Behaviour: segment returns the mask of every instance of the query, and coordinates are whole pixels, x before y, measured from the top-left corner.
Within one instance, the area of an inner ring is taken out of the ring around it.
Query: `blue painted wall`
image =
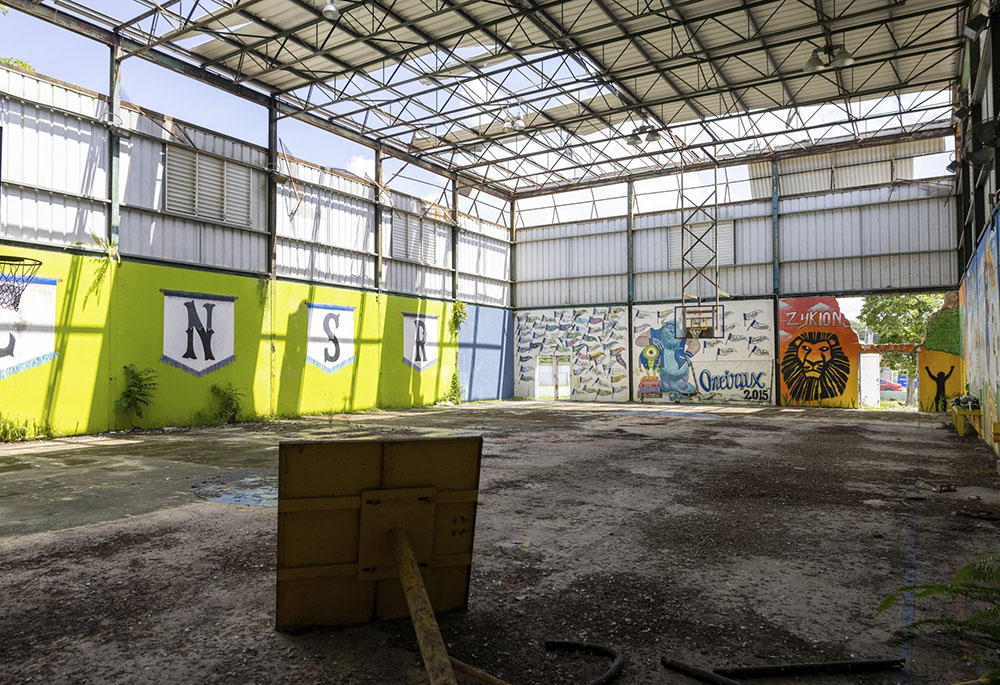
[[[460,330],[459,339],[459,370],[464,400],[510,399],[514,394],[513,363],[513,316],[509,310],[472,305],[468,305],[468,315]]]

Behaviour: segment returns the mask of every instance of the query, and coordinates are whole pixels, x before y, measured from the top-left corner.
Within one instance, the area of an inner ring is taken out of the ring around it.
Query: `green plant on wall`
[[[51,437],[52,433],[50,426],[46,423],[39,423],[33,420],[28,419],[20,420],[12,419],[0,414],[0,442],[16,442]]]
[[[214,399],[213,419],[215,423],[232,423],[236,422],[242,409],[242,399],[245,395],[238,391],[231,383],[227,383],[225,387],[218,385],[212,385],[210,390]]]
[[[92,232],[91,236],[93,244],[101,250],[102,255],[92,281],[85,294],[84,305],[93,294],[99,301],[102,288],[112,264],[121,264],[121,259],[117,242],[107,240]],[[83,246],[87,244],[77,240],[74,245]]]
[[[115,403],[117,409],[130,417],[134,416],[142,418],[145,408],[149,406],[153,399],[158,384],[157,375],[152,368],[138,369],[133,363],[123,367],[125,386],[122,391],[121,395]]]
[[[1000,654],[997,650],[1000,646],[1000,557],[987,557],[961,567],[949,583],[906,586],[900,587],[883,599],[876,609],[876,614],[881,614],[894,606],[911,593],[914,600],[935,596],[962,600],[971,615],[964,619],[941,617],[918,620],[903,629],[916,629],[927,627],[938,627],[952,630],[960,636],[985,641],[992,649],[994,663],[989,665],[990,670],[978,681],[983,683],[1000,682]]]
[[[455,359],[455,367],[451,379],[449,390],[445,399],[456,404],[461,403],[462,399],[462,390],[459,372],[459,361],[458,338],[461,327],[468,315],[466,303],[459,301],[455,301],[453,305],[451,318],[449,322],[449,327],[452,337],[456,344]]]

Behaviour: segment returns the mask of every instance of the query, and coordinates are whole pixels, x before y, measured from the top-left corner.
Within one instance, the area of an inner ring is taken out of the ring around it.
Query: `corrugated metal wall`
[[[133,133],[120,143],[120,251],[122,255],[257,274],[268,273],[266,149],[165,117],[124,107],[120,124]],[[0,124],[3,128],[0,213],[3,238],[16,241],[98,249],[97,240],[105,238],[108,207],[108,152],[107,102],[102,96],[0,66]],[[277,276],[358,288],[376,287],[375,190],[371,183],[307,162],[282,158],[281,167],[292,179],[277,186],[276,267]],[[447,299],[452,298],[452,229],[449,211],[396,192],[382,196],[383,288],[391,292]],[[510,306],[510,245],[508,228],[460,214],[457,235],[457,298],[473,303]],[[168,211],[168,186],[188,199],[195,191],[167,185],[191,176],[167,171],[167,148],[205,159],[205,167],[226,169],[207,198],[215,205],[233,203],[237,223],[207,219],[203,213]],[[422,227],[424,237],[431,241],[414,260],[392,258],[394,216]],[[230,187],[249,174],[249,194],[225,195]]]
[[[912,288],[954,288],[958,282],[955,218],[951,184],[933,182],[900,182],[866,189],[837,191],[782,198],[779,203],[780,270],[781,294],[813,294]],[[517,281],[517,309],[625,302],[627,297],[627,246],[625,217],[613,219],[561,224],[518,230],[516,247]],[[769,200],[718,206],[720,287],[736,298],[773,294],[772,208]],[[679,301],[683,278],[678,258],[680,211],[635,216],[634,221],[635,302]],[[697,295],[714,295],[715,288],[701,278],[687,289]],[[819,164],[811,157],[792,165],[792,177]],[[857,152],[877,163],[890,152],[876,148]],[[927,144],[927,151],[936,151],[938,147]]]

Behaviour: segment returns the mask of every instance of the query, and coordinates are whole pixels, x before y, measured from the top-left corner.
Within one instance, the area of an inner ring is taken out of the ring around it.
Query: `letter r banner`
[[[403,361],[420,372],[438,361],[438,316],[416,313],[402,313],[402,319]]]

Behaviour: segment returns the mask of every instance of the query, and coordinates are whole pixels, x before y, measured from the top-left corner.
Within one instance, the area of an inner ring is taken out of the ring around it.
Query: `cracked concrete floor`
[[[902,620],[899,611],[873,617],[877,602],[913,572],[918,583],[946,580],[962,564],[997,550],[1000,486],[991,451],[981,442],[960,439],[936,416],[842,410],[506,402],[303,419],[217,428],[115,434],[0,446],[0,682],[420,683],[424,678],[410,625],[403,621],[285,635],[272,631],[276,515],[273,502],[279,440],[418,435],[459,430],[484,435],[485,445],[469,610],[440,617],[442,631],[453,655],[514,683],[589,683],[606,665],[598,658],[546,654],[541,643],[546,638],[585,640],[616,647],[628,658],[621,683],[693,683],[658,664],[660,654],[707,667],[826,659],[911,657],[910,672],[809,680],[826,683],[952,682],[977,676],[990,652],[980,645],[935,632],[904,640],[889,631]],[[968,612],[970,606],[917,603],[917,617]],[[956,484],[956,491],[939,493],[915,487],[916,482]]]

